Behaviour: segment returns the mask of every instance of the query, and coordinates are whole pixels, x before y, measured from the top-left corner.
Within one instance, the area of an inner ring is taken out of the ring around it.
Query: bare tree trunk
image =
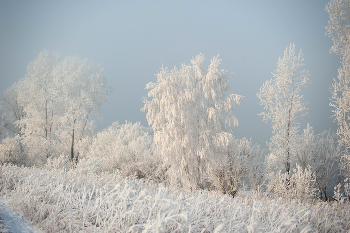
[[[73,127],[72,135],[71,150],[71,155],[70,160],[73,161],[74,157],[74,129]]]
[[[325,201],[328,201],[328,199],[326,191],[326,186],[323,190],[324,195],[325,199]]]
[[[290,106],[288,112],[288,120],[287,127],[286,144],[286,150],[287,154],[285,166],[286,166],[287,178],[286,182],[288,191],[290,184],[290,132],[291,118],[291,114],[293,106],[294,90],[294,79],[293,77],[292,88],[292,93],[290,101]]]
[[[45,138],[47,141],[49,136],[48,133],[48,127],[49,129],[48,124],[48,100],[46,100],[45,103]],[[46,149],[46,158],[49,158],[50,157],[50,153],[48,149],[46,147],[45,151]]]
[[[47,140],[48,136],[48,103],[46,102],[48,102],[46,99],[45,106],[45,121],[46,119],[45,126],[45,137]]]
[[[75,164],[79,163],[78,162],[79,156],[79,152],[77,152],[75,156]]]

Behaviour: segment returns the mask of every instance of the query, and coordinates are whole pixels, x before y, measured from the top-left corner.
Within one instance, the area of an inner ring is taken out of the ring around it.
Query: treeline
[[[170,186],[193,190],[199,189],[220,191],[233,197],[241,188],[249,188],[252,192],[262,190],[288,197],[302,198],[317,195],[320,199],[328,200],[327,190],[335,189],[335,199],[350,195],[349,164],[350,130],[348,117],[350,106],[348,90],[350,79],[348,52],[348,33],[343,32],[350,29],[345,25],[350,15],[348,2],[332,1],[325,7],[330,16],[327,34],[333,38],[334,44],[331,50],[342,57],[342,66],[339,70],[339,75],[332,87],[332,100],[331,104],[334,108],[334,118],[340,126],[336,135],[327,130],[320,134],[315,135],[311,125],[301,130],[299,122],[307,114],[308,110],[301,93],[309,82],[308,71],[299,70],[304,66],[302,52],[296,53],[294,43],[285,49],[283,58],[279,59],[272,79],[265,82],[257,95],[265,110],[261,113],[263,120],[271,123],[273,135],[268,145],[270,151],[266,154],[248,138],[239,139],[235,138],[230,126],[238,126],[238,120],[233,114],[233,109],[243,97],[232,93],[227,85],[230,75],[219,69],[220,59],[213,56],[207,70],[203,68],[204,55],[198,55],[189,64],[170,70],[163,68],[158,72],[156,83],[147,83],[148,96],[144,98],[144,108],[150,128],[127,122],[121,125],[116,122],[106,129],[94,134],[92,130],[94,126],[92,115],[101,116],[100,106],[107,100],[109,90],[105,83],[102,69],[76,57],[68,57],[62,60],[58,54],[45,51],[39,54],[36,60],[28,65],[26,77],[8,89],[1,98],[1,107],[6,110],[1,119],[2,140],[0,146],[0,159],[2,163],[11,163],[28,166],[41,166],[48,163],[67,167],[84,166],[88,171],[101,172],[121,172],[124,176],[151,179]]]

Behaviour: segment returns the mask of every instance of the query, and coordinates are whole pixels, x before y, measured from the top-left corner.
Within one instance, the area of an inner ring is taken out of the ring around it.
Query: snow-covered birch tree
[[[339,166],[339,162],[341,151],[338,145],[338,136],[330,132],[330,130],[324,131],[320,134],[315,135],[311,126],[308,124],[304,131],[298,138],[298,147],[296,150],[296,155],[295,162],[300,165],[303,170],[308,169],[312,171],[314,175],[315,181],[314,185],[318,191],[320,199],[328,200],[327,193],[327,189],[334,187],[337,181],[338,172]]]
[[[2,126],[4,131],[3,134],[7,134],[3,137],[10,136],[20,135],[21,129],[14,123],[19,120],[25,116],[25,111],[24,113],[23,108],[18,102],[18,98],[19,92],[18,94],[20,83],[15,83],[9,88],[8,88],[0,98],[0,104],[2,109],[4,113],[2,114],[1,119]]]
[[[226,95],[229,90],[227,83],[229,79],[229,75],[225,75],[223,70],[218,69],[221,60],[217,57],[213,57],[207,71],[202,68],[202,64],[204,60],[204,56],[200,54],[193,59],[190,65],[183,64],[180,69],[175,68],[170,71],[166,68],[162,67],[158,74],[156,83],[151,82],[146,85],[146,89],[150,89],[148,96],[150,99],[144,98],[144,106],[142,110],[147,112],[147,118],[149,125],[154,129],[154,140],[167,166],[167,173],[171,184],[194,189],[205,188],[206,184],[206,177],[210,169],[208,161],[215,156],[215,148],[228,146],[230,135],[229,131],[227,127],[231,125],[238,126],[238,122],[233,113],[233,107],[240,102],[242,96],[235,94]]]
[[[87,60],[83,60],[77,57],[66,57],[54,70],[55,79],[59,80],[62,83],[58,93],[58,97],[62,113],[60,117],[60,121],[62,125],[60,136],[66,144],[66,148],[69,148],[70,158],[73,162],[73,158],[77,161],[78,155],[75,151],[76,145],[83,137],[88,136],[94,126],[94,122],[91,118],[92,114],[94,114],[101,119],[101,107],[103,103],[107,101],[109,90],[107,90],[104,78],[104,73],[102,68],[87,63]]]
[[[307,107],[303,101],[303,97],[300,92],[302,87],[306,86],[308,82],[308,75],[307,71],[301,71],[298,75],[297,70],[304,65],[301,50],[297,56],[295,50],[295,45],[293,44],[286,48],[283,58],[278,60],[278,66],[273,74],[274,78],[264,83],[257,95],[260,100],[260,104],[268,111],[260,113],[266,122],[271,121],[272,125],[273,135],[269,144],[270,153],[268,161],[270,161],[270,168],[276,171],[281,170],[289,175],[291,168],[291,158],[293,151],[293,147],[296,140],[296,136],[299,126],[298,120],[307,114]]]
[[[4,92],[0,99],[0,109],[4,112],[1,117],[0,122],[0,140],[0,160],[2,163],[9,162],[19,164],[17,165],[27,164],[27,160],[22,138],[21,128],[15,123],[22,119],[25,115],[23,108],[19,103],[18,100],[20,82],[14,84]]]
[[[337,133],[340,137],[341,141],[346,148],[346,152],[343,157],[344,164],[344,169],[348,176],[350,176],[350,102],[350,30],[350,0],[331,0],[326,7],[326,9],[330,18],[326,27],[326,35],[332,38],[334,43],[330,51],[340,56],[342,65],[338,70],[338,77],[334,79],[331,89],[332,96],[331,99],[330,106],[334,107],[333,116],[338,125]]]
[[[19,104],[23,109],[26,115],[17,121],[16,122],[17,126],[21,129],[21,133],[23,137],[24,144],[27,146],[29,155],[33,161],[35,160],[45,162],[45,159],[56,154],[58,150],[56,146],[59,144],[54,134],[56,127],[58,128],[57,115],[61,113],[57,105],[57,94],[61,83],[53,78],[53,68],[58,65],[60,57],[59,53],[51,53],[48,51],[44,51],[39,54],[37,59],[30,63],[27,68],[27,73],[24,79],[19,82],[17,100]]]
[[[88,132],[92,132],[94,122],[91,118],[92,113],[100,117],[100,107],[107,99],[109,92],[106,87],[102,68],[88,64],[87,61],[76,57],[71,58],[69,57],[61,61],[59,53],[52,53],[45,51],[40,53],[37,59],[29,64],[25,78],[9,89],[5,94],[3,100],[9,107],[12,121],[17,128],[18,133],[26,147],[32,163],[45,163],[47,158],[60,155],[61,153],[68,154],[71,160],[78,157],[75,156],[76,144],[80,142],[83,137],[88,135]]]

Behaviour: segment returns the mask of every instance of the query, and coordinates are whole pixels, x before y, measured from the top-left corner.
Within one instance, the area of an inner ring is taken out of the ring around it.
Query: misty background
[[[139,111],[143,106],[142,98],[147,95],[146,84],[151,81],[155,82],[157,73],[162,64],[170,69],[188,62],[201,52],[206,56],[205,69],[213,56],[219,55],[223,62],[219,67],[233,74],[229,82],[232,92],[244,96],[240,106],[234,107],[234,115],[238,118],[239,126],[231,129],[237,138],[248,137],[266,149],[266,143],[272,135],[271,124],[266,124],[258,114],[263,110],[256,95],[265,81],[273,78],[272,72],[276,69],[278,59],[290,43],[295,43],[297,52],[301,49],[304,55],[304,69],[309,70],[309,77],[312,84],[302,90],[305,101],[309,103],[309,115],[300,123],[303,129],[309,122],[317,134],[331,128],[334,133],[337,127],[332,118],[332,109],[329,105],[330,92],[329,88],[337,74],[340,63],[339,57],[328,52],[334,42],[324,34],[329,17],[324,9],[328,1],[321,0],[299,1],[279,1],[104,1],[100,2],[86,1],[0,1],[0,94],[20,79],[25,78],[27,65],[37,58],[38,54],[44,50],[58,51],[62,58],[69,56],[78,56],[94,64],[100,64],[104,68],[107,84],[114,89],[106,104],[102,108],[103,122],[96,122],[96,131],[104,129],[116,121],[123,123],[127,120],[133,122],[140,121],[142,125],[147,126],[146,113]]]

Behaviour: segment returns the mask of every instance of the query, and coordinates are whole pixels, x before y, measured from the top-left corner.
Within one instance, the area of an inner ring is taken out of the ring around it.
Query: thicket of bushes
[[[339,195],[343,197],[349,195],[349,190],[345,188],[347,184],[346,180],[342,180],[338,173],[339,149],[336,143],[335,136],[327,132],[315,136],[310,126],[300,137],[300,145],[295,151],[292,161],[293,166],[290,175],[282,171],[278,167],[273,169],[269,165],[269,160],[264,161],[264,153],[259,147],[247,139],[236,139],[230,136],[225,152],[221,152],[217,157],[212,157],[206,161],[209,169],[203,174],[206,184],[202,189],[209,190],[217,190],[224,194],[229,194],[233,196],[241,189],[255,191],[259,190],[277,194],[287,197],[304,198],[317,196],[325,201],[333,187],[337,187],[336,191],[339,199]],[[77,167],[100,174],[106,172],[118,172],[125,177],[131,177],[137,179],[144,178],[173,187],[171,180],[181,180],[175,173],[168,173],[169,165],[158,151],[153,138],[152,130],[142,126],[138,123],[133,124],[129,122],[122,124],[115,122],[109,127],[90,137],[85,137],[78,145],[76,150],[79,154],[79,159],[77,164],[71,161],[68,155],[63,154],[59,157],[48,159],[45,166],[53,166],[66,169]],[[0,145],[0,159],[3,164],[8,163],[19,165],[26,165],[25,155],[21,143],[14,138],[6,138]],[[185,188],[180,182],[174,187]]]

